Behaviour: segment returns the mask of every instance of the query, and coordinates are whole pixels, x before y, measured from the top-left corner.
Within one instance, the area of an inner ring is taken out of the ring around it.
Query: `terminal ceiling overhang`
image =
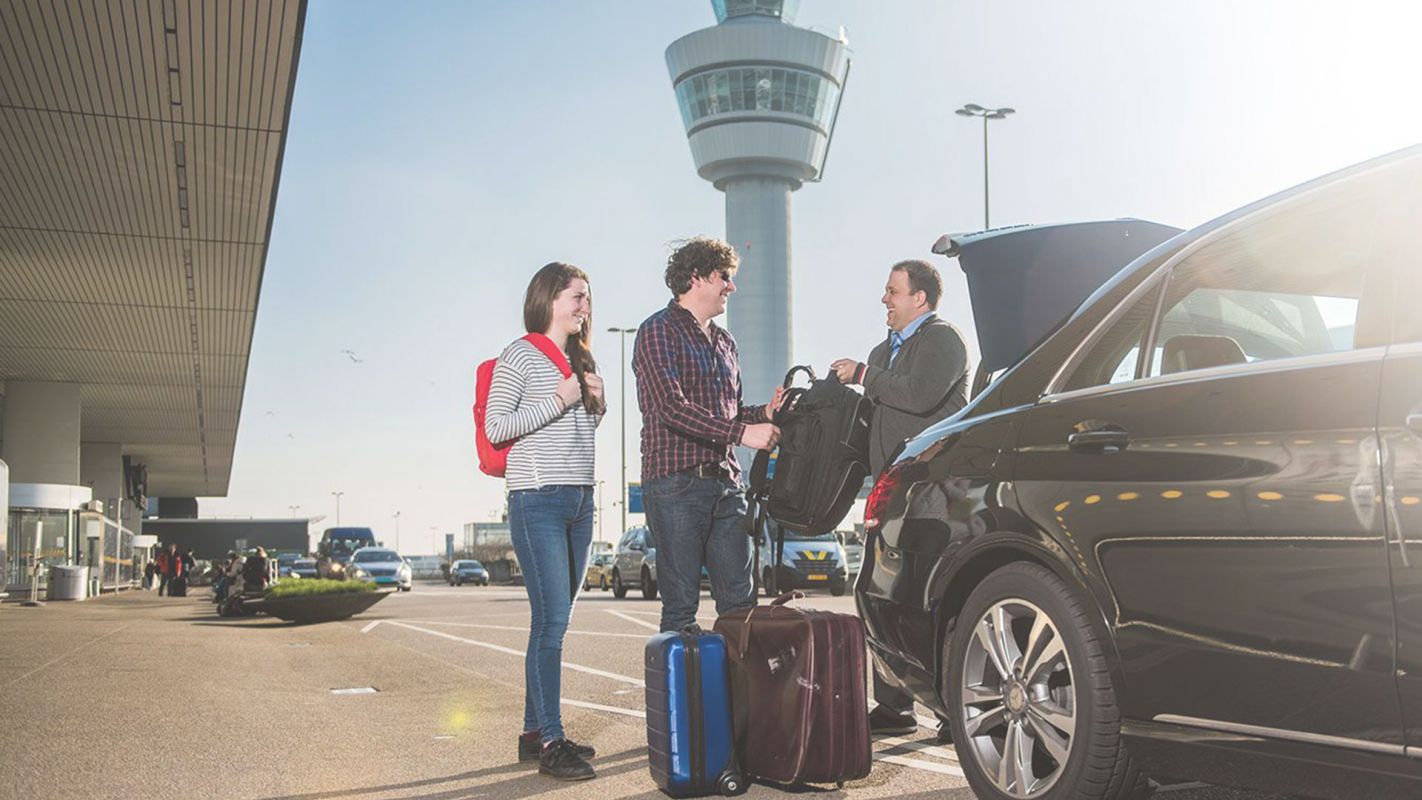
[[[124,0],[19,0],[0,4],[0,380],[69,382],[82,385],[82,441],[121,443],[125,454],[148,466],[148,494],[155,496],[219,496],[227,493],[305,17],[306,0],[151,0],[139,4]]]

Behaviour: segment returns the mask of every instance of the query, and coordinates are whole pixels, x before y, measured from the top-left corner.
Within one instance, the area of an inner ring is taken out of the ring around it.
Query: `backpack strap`
[[[571,377],[572,369],[564,352],[555,345],[546,335],[539,333],[529,333],[522,338],[537,347],[560,371],[564,378]]]

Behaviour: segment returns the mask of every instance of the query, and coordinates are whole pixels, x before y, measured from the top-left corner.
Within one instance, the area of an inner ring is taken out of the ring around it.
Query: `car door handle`
[[[1067,442],[1070,449],[1080,451],[1103,452],[1114,452],[1125,449],[1129,443],[1129,435],[1126,431],[1117,429],[1093,430],[1081,431],[1070,434],[1067,438]]]

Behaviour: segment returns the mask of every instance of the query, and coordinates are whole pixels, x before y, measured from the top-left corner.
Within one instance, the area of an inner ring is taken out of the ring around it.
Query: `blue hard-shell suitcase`
[[[698,630],[661,633],[651,638],[645,647],[647,735],[651,776],[658,787],[672,797],[689,797],[709,794],[740,795],[747,787],[734,765],[727,647],[722,635]]]

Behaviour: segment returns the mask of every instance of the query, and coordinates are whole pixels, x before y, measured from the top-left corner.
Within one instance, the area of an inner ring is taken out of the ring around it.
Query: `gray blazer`
[[[898,445],[935,423],[952,415],[966,405],[968,368],[966,347],[962,335],[953,325],[935,316],[925,322],[903,344],[893,364],[889,365],[890,345],[888,337],[870,352],[862,380],[865,393],[874,403],[870,434],[869,457],[873,475],[877,477]]]

